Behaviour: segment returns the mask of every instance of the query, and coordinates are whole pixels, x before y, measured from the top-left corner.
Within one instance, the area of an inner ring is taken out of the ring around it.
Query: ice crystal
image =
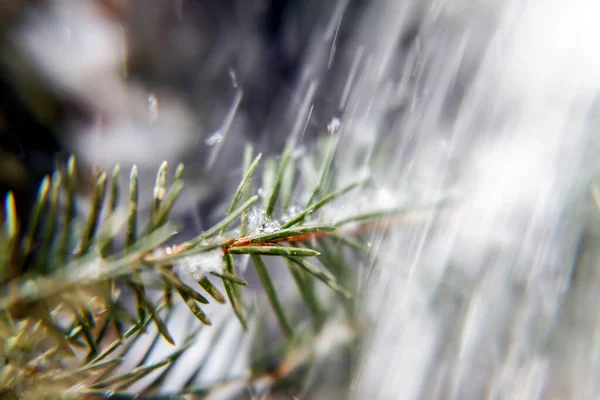
[[[273,219],[266,216],[264,210],[260,209],[254,209],[249,212],[248,221],[249,231],[255,234],[261,234],[274,232],[281,228],[281,223],[277,219]]]
[[[224,269],[225,265],[223,258],[223,253],[221,249],[217,249],[212,251],[198,254],[184,258],[176,263],[173,270],[177,273],[181,273],[190,275],[196,280],[201,279],[203,275],[212,272],[220,272]]]

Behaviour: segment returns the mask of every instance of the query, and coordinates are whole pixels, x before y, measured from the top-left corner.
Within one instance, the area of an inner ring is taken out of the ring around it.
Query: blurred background
[[[26,193],[36,187],[40,179],[54,168],[57,155],[74,153],[83,164],[108,169],[118,162],[125,168],[137,163],[142,176],[152,177],[158,164],[164,160],[174,163],[184,161],[189,173],[187,179],[197,185],[182,209],[201,208],[200,215],[207,214],[222,195],[224,177],[238,173],[241,166],[231,160],[240,160],[244,143],[251,140],[260,151],[280,152],[297,118],[296,108],[302,101],[308,80],[322,80],[318,94],[313,94],[314,111],[307,129],[307,137],[324,130],[331,116],[338,112],[337,93],[329,93],[337,79],[325,80],[329,55],[320,54],[334,42],[339,46],[350,37],[352,18],[366,6],[359,1],[350,8],[335,1],[197,0],[150,2],[132,0],[68,1],[8,1],[2,4],[2,145],[7,165],[23,165],[11,169],[16,176],[3,178],[3,187],[18,190],[22,213],[31,199]],[[342,9],[347,20],[343,29],[338,24]]]
[[[368,269],[363,311],[377,322],[359,352],[359,365],[336,390],[313,398],[434,399],[594,399],[600,397],[600,339],[599,213],[592,194],[597,177],[600,70],[600,6],[595,0],[425,0],[167,0],[1,0],[0,5],[0,189],[15,191],[20,217],[25,220],[40,179],[73,152],[82,168],[81,197],[86,198],[92,166],[108,169],[118,162],[125,168],[138,164],[148,209],[155,170],[162,160],[186,165],[186,188],[175,217],[185,221],[182,236],[191,236],[218,218],[240,176],[242,148],[247,141],[266,154],[279,154],[289,136],[301,137],[301,152],[314,153],[314,140],[334,119],[342,124],[341,155],[335,163],[343,181],[369,170],[387,196],[430,198],[449,195],[454,202],[441,212],[406,222],[392,233],[372,236],[378,258]],[[375,151],[383,151],[383,162],[372,164]]]

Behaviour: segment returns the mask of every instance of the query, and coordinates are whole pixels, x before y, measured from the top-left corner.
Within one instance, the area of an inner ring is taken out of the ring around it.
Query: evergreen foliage
[[[213,324],[203,309],[210,302],[229,303],[245,331],[257,313],[244,297],[246,282],[239,269],[240,257],[250,257],[285,341],[267,349],[265,353],[277,354],[281,364],[275,375],[258,357],[254,360],[249,386],[261,376],[277,376],[277,381],[314,357],[318,340],[330,326],[328,322],[345,310],[344,326],[354,339],[363,324],[356,310],[357,257],[368,257],[369,248],[354,238],[403,210],[381,210],[325,223],[318,218],[319,210],[369,182],[364,180],[339,188],[335,187],[333,163],[337,138],[329,135],[318,152],[311,185],[307,176],[296,177],[299,169],[293,156],[293,143],[288,146],[279,160],[269,160],[263,170],[262,207],[253,193],[262,155],[253,156],[251,146],[246,148],[243,177],[221,221],[190,240],[170,246],[178,225],[170,219],[171,210],[184,185],[182,164],[169,179],[167,163],[162,164],[157,173],[150,214],[143,225],[138,213],[139,187],[136,166],[129,173],[129,194],[119,193],[121,174],[118,164],[111,173],[95,171],[95,185],[87,217],[76,215],[77,181],[75,159],[71,156],[65,168],[43,179],[28,226],[19,227],[12,193],[5,200],[5,219],[0,240],[0,277],[3,283],[0,295],[1,335],[0,397],[17,399],[114,397],[163,396],[160,387],[165,374],[160,374],[143,395],[127,389],[153,371],[173,363],[194,341],[193,335],[169,356],[156,363],[143,363],[124,375],[113,373],[136,342],[153,323],[165,342],[175,343],[168,320],[175,302],[182,301],[203,325]],[[298,289],[300,308],[283,300],[279,285],[271,276],[267,262],[274,257],[288,269]],[[199,389],[189,385],[163,397],[209,392],[211,388]],[[121,195],[129,196],[128,209],[118,208]],[[135,312],[127,311],[128,298],[135,299]],[[332,291],[325,294],[317,284],[319,280]],[[191,276],[199,285],[193,286],[182,275]],[[290,207],[299,200],[305,199],[302,207]],[[306,314],[312,328],[305,330]]]

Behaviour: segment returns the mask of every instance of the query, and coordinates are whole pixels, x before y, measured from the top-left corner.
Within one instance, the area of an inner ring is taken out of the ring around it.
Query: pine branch
[[[167,164],[163,162],[157,173],[151,212],[143,230],[138,234],[139,187],[136,166],[132,168],[129,178],[129,203],[126,209],[118,208],[120,167],[116,166],[108,179],[106,173],[98,171],[89,214],[81,217],[75,214],[76,167],[74,158],[69,159],[65,178],[58,172],[44,179],[24,235],[20,236],[13,196],[9,194],[5,203],[6,220],[0,238],[0,278],[3,283],[0,293],[0,348],[4,359],[9,361],[0,371],[0,393],[24,392],[26,399],[33,399],[41,385],[49,390],[83,388],[85,393],[107,393],[112,390],[122,391],[154,370],[175,362],[193,340],[160,362],[148,365],[142,363],[135,369],[119,377],[112,372],[128,354],[133,344],[152,323],[161,337],[172,345],[176,342],[169,329],[168,319],[177,295],[199,322],[205,325],[213,324],[202,307],[210,302],[225,303],[227,299],[244,330],[248,330],[250,318],[242,289],[246,284],[237,267],[237,255],[249,255],[281,328],[291,347],[297,338],[294,318],[279,293],[278,283],[272,279],[263,256],[284,261],[281,265],[289,270],[299,290],[299,298],[310,313],[315,336],[324,328],[331,309],[315,289],[315,278],[338,295],[336,302],[351,310],[354,303],[349,276],[350,263],[326,245],[333,240],[345,251],[363,254],[367,249],[351,237],[366,229],[386,229],[408,210],[402,208],[375,210],[324,223],[314,219],[318,212],[367,183],[362,180],[340,188],[333,187],[334,159],[337,141],[335,137],[325,147],[316,182],[304,207],[281,224],[266,224],[283,218],[294,198],[295,164],[291,146],[287,147],[278,165],[268,159],[264,170],[263,211],[256,204],[259,196],[252,196],[253,179],[260,166],[261,155],[253,156],[251,146],[246,149],[243,177],[222,220],[189,241],[170,246],[164,245],[177,231],[177,226],[169,221],[172,208],[184,186],[182,165],[178,166],[169,185]],[[8,343],[20,343],[33,325],[34,339],[17,358]],[[130,315],[121,305],[123,291],[131,291],[136,302],[137,316]],[[249,213],[252,209],[265,217],[251,232]],[[82,348],[88,356],[64,364],[65,354],[77,354]],[[208,279],[209,274],[221,279],[225,295]],[[118,251],[113,248],[122,229],[124,248]],[[157,283],[163,291],[158,300],[149,295]],[[199,285],[193,288],[182,280],[183,275],[190,275]],[[308,260],[314,256],[326,270]],[[62,192],[65,203],[64,208],[58,207]],[[29,271],[16,277],[14,271]],[[111,335],[117,339],[107,344]]]

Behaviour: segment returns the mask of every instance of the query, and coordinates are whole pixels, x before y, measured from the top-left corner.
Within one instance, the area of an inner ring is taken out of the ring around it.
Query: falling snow
[[[217,144],[222,142],[223,138],[223,136],[220,131],[216,131],[207,138],[206,137],[205,142],[208,146],[212,146],[211,147]]]
[[[339,118],[335,117],[331,119],[327,126],[327,130],[329,134],[333,134],[337,133],[340,129],[341,125],[341,121]]]
[[[393,399],[564,398],[598,398],[600,391],[598,285],[596,237],[587,235],[582,218],[571,218],[572,199],[585,192],[588,178],[598,170],[596,141],[600,84],[600,34],[597,22],[600,12],[598,0],[464,1],[424,1],[384,0],[365,4],[366,11],[347,47],[335,42],[347,1],[339,1],[332,22],[332,40],[318,40],[306,47],[292,107],[289,135],[300,143],[324,97],[336,103],[344,118],[332,117],[325,127],[331,135],[344,131],[336,167],[344,184],[369,176],[381,181],[377,189],[354,192],[320,210],[313,218],[330,223],[359,214],[387,210],[436,199],[450,191],[459,197],[441,218],[429,214],[388,235],[367,238],[365,244],[377,252],[377,262],[366,269],[369,285],[358,307],[376,322],[374,332],[369,332],[351,385],[353,398]],[[151,167],[171,155],[181,155],[197,137],[195,114],[173,99],[137,86],[122,76],[126,53],[121,24],[99,15],[93,3],[65,0],[56,3],[47,15],[32,13],[15,35],[26,53],[59,92],[69,93],[110,118],[75,137],[73,147],[92,163],[108,169],[117,161],[139,162],[141,157]],[[238,89],[221,127],[205,140],[211,166],[230,139],[225,139],[241,104],[244,71],[229,70],[232,87]],[[225,268],[221,249],[181,259],[173,268],[198,280],[205,274]],[[280,221],[267,218],[262,208],[249,211],[250,234],[273,232],[281,227]],[[373,149],[385,139],[385,147],[394,157],[382,166],[370,166]],[[422,31],[410,50],[398,55],[406,36],[417,24]],[[317,350],[347,339],[344,331],[333,333]],[[343,91],[338,99],[323,83],[329,75]],[[92,262],[81,270],[87,276],[96,277],[103,265]],[[305,147],[298,147],[293,156],[301,162],[310,157]],[[301,208],[293,207],[283,213],[282,221],[292,218]],[[227,161],[227,171],[239,167],[239,160]],[[584,260],[576,259],[576,250],[585,254]],[[335,70],[338,59],[345,65]],[[258,190],[263,199],[268,190]],[[585,222],[597,222],[597,215]]]
[[[153,123],[157,121],[159,116],[158,114],[159,112],[159,106],[157,97],[153,94],[148,95],[148,108],[149,122]]]

